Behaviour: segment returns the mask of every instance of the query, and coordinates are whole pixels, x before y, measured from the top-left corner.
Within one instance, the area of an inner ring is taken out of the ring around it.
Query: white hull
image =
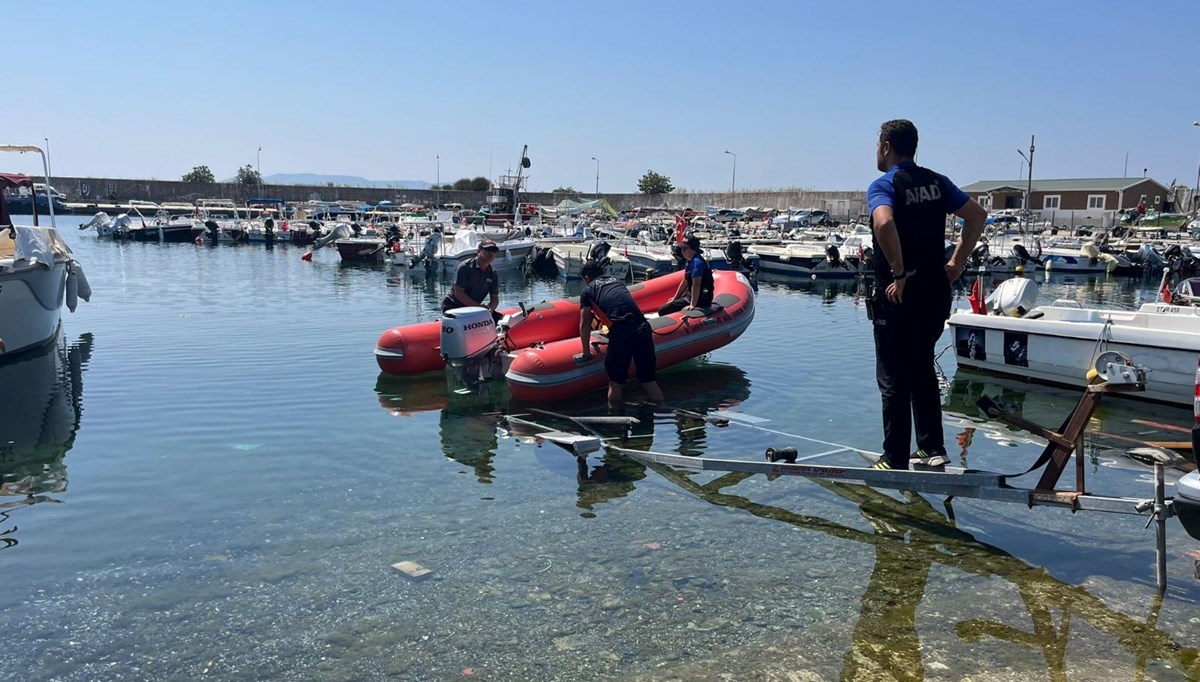
[[[534,244],[532,240],[521,240],[520,244],[508,242],[503,242],[499,244],[501,250],[492,262],[491,267],[498,272],[518,270],[533,254]],[[455,273],[459,265],[473,257],[477,254],[478,250],[472,250],[453,255],[441,255],[436,258],[440,268],[445,273]]]
[[[557,270],[557,276],[564,280],[581,280],[580,270],[587,257],[592,245],[575,243],[576,244],[558,244],[550,248],[550,253],[554,260]],[[631,262],[619,254],[609,251],[610,264],[605,268],[605,275],[624,281],[628,278],[631,268]]]
[[[1139,311],[1098,310],[1061,306],[1041,306],[1022,318],[959,312],[951,316],[949,323],[959,366],[1035,381],[1075,387],[1086,386],[1086,375],[1099,353],[1107,350],[1120,351],[1149,370],[1146,390],[1130,396],[1188,406],[1193,405],[1197,364],[1200,353],[1200,316],[1190,307],[1147,304]],[[1040,310],[1042,318],[1031,319]]]
[[[65,297],[67,266],[65,262],[55,262],[52,267],[37,267],[12,270],[12,261],[0,261],[0,340],[3,344],[3,352],[0,358],[47,344],[56,336],[61,318],[61,308]]]

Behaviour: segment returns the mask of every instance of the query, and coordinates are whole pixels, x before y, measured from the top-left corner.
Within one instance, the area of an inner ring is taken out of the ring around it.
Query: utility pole
[[[725,150],[724,153],[733,156],[733,164],[731,184],[731,203],[736,201],[736,163],[737,155],[729,150]]]
[[[440,177],[440,153],[436,157],[437,166],[436,175],[436,182],[435,203],[437,203],[440,209],[440,192],[441,188]]]
[[[600,164],[599,160],[595,157],[591,157],[592,160],[596,162],[595,187],[595,195],[598,200],[599,197],[599,180]]]
[[[1026,217],[1026,231],[1028,231],[1032,215],[1032,174],[1033,160],[1035,149],[1034,141],[1036,137],[1031,135],[1031,142],[1027,158],[1022,150],[1018,149],[1018,153],[1024,159],[1028,169],[1028,176],[1027,189],[1024,206]]]

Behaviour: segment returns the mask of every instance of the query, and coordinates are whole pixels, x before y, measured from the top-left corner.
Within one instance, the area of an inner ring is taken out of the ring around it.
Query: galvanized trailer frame
[[[1139,390],[1141,384],[1102,383],[1088,386],[1059,431],[1053,431],[1006,412],[1000,404],[985,398],[978,405],[989,415],[1025,429],[1048,440],[1046,447],[1036,462],[1024,472],[1008,474],[951,467],[939,471],[898,470],[802,463],[793,451],[786,462],[690,456],[625,447],[628,427],[638,421],[631,417],[588,418],[537,410],[540,415],[571,421],[595,434],[591,436],[558,430],[517,414],[506,417],[510,422],[543,430],[539,437],[565,447],[581,459],[604,448],[644,462],[701,471],[739,472],[777,476],[796,476],[863,483],[869,486],[947,496],[947,509],[952,516],[949,500],[960,497],[1045,507],[1149,517],[1147,525],[1156,524],[1156,580],[1160,592],[1166,588],[1166,520],[1175,514],[1172,499],[1165,496],[1164,465],[1154,464],[1154,498],[1109,497],[1086,492],[1083,432],[1105,392]],[[681,416],[703,419],[720,426],[732,423],[777,434],[784,433],[724,416],[717,417],[677,410]],[[857,448],[793,434],[782,434],[836,448],[801,458],[807,460],[841,452],[865,453]],[[1074,490],[1060,490],[1055,487],[1073,455],[1076,459],[1076,482]],[[1026,475],[1044,466],[1044,472],[1034,489],[1010,485],[1008,479]],[[603,438],[594,425],[622,425],[627,430],[618,438]],[[769,449],[768,458],[777,456]]]

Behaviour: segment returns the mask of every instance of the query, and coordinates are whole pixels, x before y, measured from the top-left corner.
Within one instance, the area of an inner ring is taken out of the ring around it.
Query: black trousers
[[[941,415],[941,396],[934,364],[935,345],[943,332],[951,301],[948,290],[928,293],[906,290],[904,303],[899,305],[888,302],[880,289],[873,298],[873,323],[876,358],[876,375],[881,396],[884,435],[883,452],[893,468],[908,468],[910,452],[910,440],[915,425],[917,448],[929,453],[944,452],[944,439]]]
[[[662,316],[668,315],[683,310],[686,306],[690,305],[690,293],[686,296],[674,299],[665,304],[659,309],[658,314]],[[712,292],[706,291],[701,291],[699,299],[699,303],[698,307],[706,307],[712,305],[713,296]]]

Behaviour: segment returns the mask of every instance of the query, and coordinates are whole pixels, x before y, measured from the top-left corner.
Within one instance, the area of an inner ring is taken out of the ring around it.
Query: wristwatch
[[[910,275],[906,270],[898,275],[892,274],[894,282],[905,279]]]

